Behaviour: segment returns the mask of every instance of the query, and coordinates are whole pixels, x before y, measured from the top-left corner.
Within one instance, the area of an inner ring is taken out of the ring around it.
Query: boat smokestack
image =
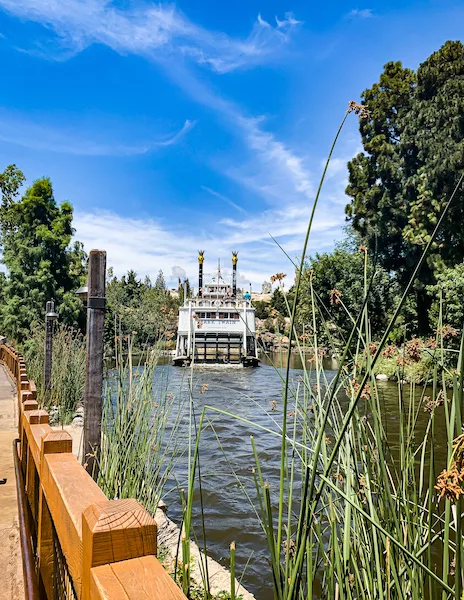
[[[200,249],[198,257],[199,269],[199,277],[198,281],[199,287],[199,294],[198,292],[199,297],[202,297],[203,293],[203,271],[204,255],[204,251]]]
[[[232,252],[233,277],[232,285],[233,289],[233,296],[236,297],[237,293],[237,268],[238,256],[238,252]]]

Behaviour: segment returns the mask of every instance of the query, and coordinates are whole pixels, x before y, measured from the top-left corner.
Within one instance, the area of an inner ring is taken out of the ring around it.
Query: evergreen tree
[[[19,188],[25,176],[12,164],[3,173],[0,179],[2,195],[2,205],[0,211],[0,240],[4,263],[8,272],[4,286],[4,301],[0,308],[1,327],[7,336],[20,342],[26,338],[33,324],[43,321],[46,301],[53,298],[59,309],[61,322],[76,325],[83,316],[82,305],[73,292],[83,283],[85,253],[78,242],[71,247],[73,207],[67,202],[57,205],[53,193],[51,181],[47,178],[39,179],[28,188],[21,199],[17,200]]]
[[[346,191],[353,199],[345,210],[355,229],[365,238],[372,255],[376,252],[383,267],[396,274],[402,286],[408,280],[464,167],[464,45],[460,42],[448,42],[421,65],[416,74],[402,67],[401,63],[387,63],[379,82],[362,94],[363,103],[369,107],[369,120],[360,121],[360,130],[364,151],[349,162],[349,184]],[[464,233],[461,226],[464,209],[461,191],[453,205],[415,285],[420,333],[428,331],[428,311],[430,302],[425,287],[434,282],[436,274],[446,265],[451,267],[464,259]]]
[[[165,292],[167,289],[163,272],[162,270],[159,270],[158,274],[156,279],[154,288],[159,292]]]
[[[288,311],[286,303],[284,294],[280,288],[276,288],[273,293],[270,302],[270,307],[278,312],[283,316],[288,316]]]

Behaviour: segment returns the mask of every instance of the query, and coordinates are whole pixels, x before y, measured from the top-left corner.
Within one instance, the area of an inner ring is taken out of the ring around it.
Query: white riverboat
[[[193,298],[185,299],[179,310],[179,319],[176,349],[174,365],[186,366],[192,363],[255,366],[259,364],[255,322],[255,310],[251,302],[251,295],[247,292],[243,294],[237,291],[237,252],[232,253],[233,276],[232,285],[227,284],[221,276],[220,265],[212,282],[203,286],[203,272],[204,252],[200,250],[198,259],[199,265],[199,286],[198,295]]]

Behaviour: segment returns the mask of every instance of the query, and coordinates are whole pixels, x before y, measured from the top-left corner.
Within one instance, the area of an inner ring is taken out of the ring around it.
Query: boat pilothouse
[[[225,282],[221,275],[219,262],[217,273],[212,282],[203,286],[203,274],[204,252],[200,250],[198,259],[199,265],[199,291],[196,297],[189,299],[184,296],[184,304],[180,307],[176,350],[174,365],[188,365],[192,362],[207,364],[235,364],[247,366],[257,366],[259,362],[256,339],[255,310],[251,303],[251,294],[247,293],[242,295],[237,293],[237,272],[238,252],[232,253],[233,276],[232,286]]]

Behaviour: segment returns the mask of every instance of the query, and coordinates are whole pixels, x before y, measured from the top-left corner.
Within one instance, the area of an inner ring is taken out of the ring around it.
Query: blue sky
[[[291,264],[269,235],[273,235],[292,258],[299,254],[323,162],[348,103],[377,80],[385,62],[398,59],[413,69],[448,39],[463,39],[464,3],[455,1],[337,1],[320,3],[291,0],[182,1],[177,4],[113,0],[0,0],[0,50],[3,67],[0,102],[0,169],[14,162],[25,172],[29,182],[45,174],[53,180],[57,200],[68,200],[74,205],[76,236],[86,247],[107,249],[109,263],[119,275],[132,267],[142,276],[162,270],[170,284],[185,271],[195,281],[197,249],[206,249],[206,272],[214,270],[218,255],[227,269],[231,250],[238,250],[241,282],[251,281],[256,289],[277,270],[292,274]],[[356,117],[350,117],[335,153],[310,240],[310,252],[329,250],[343,234],[347,160],[360,149]]]

